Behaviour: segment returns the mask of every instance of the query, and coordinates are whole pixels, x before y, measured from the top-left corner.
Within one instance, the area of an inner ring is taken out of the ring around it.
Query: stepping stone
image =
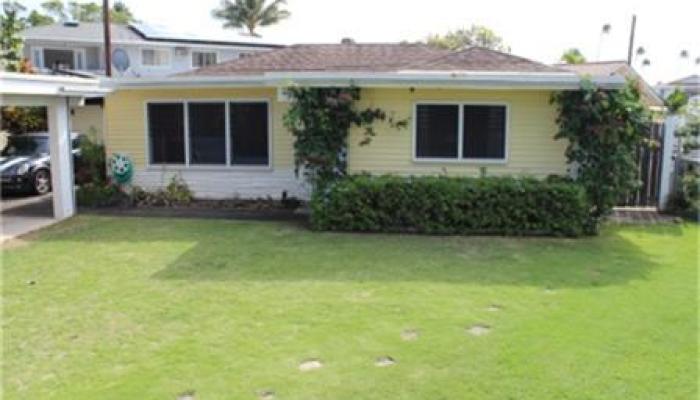
[[[177,400],[195,400],[195,391],[193,390],[188,390],[177,395]]]
[[[487,334],[491,332],[491,327],[487,325],[483,324],[477,324],[468,328],[467,331],[470,334],[474,336],[482,336]]]
[[[419,336],[419,332],[417,330],[413,329],[408,329],[403,331],[402,330],[401,336],[402,340],[407,341],[412,341],[417,340]]]
[[[257,395],[260,400],[273,400],[275,397],[275,392],[272,390],[265,389],[267,390],[262,390],[257,392]]]
[[[497,312],[502,310],[502,306],[496,304],[492,304],[487,307],[487,311],[493,312]]]
[[[396,362],[392,357],[388,356],[383,356],[376,359],[375,364],[378,367],[387,367],[396,364]]]
[[[317,359],[308,359],[310,360],[303,361],[299,366],[299,370],[304,372],[319,369],[323,367],[323,365],[321,361]]]

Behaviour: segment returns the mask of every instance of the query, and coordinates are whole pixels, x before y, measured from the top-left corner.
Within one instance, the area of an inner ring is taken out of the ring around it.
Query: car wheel
[[[34,191],[38,194],[41,195],[51,192],[51,181],[50,172],[45,169],[41,169],[36,171],[34,175],[33,186]]]

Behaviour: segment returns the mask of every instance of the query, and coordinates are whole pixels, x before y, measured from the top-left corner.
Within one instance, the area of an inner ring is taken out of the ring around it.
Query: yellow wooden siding
[[[486,91],[442,89],[417,89],[413,91],[406,89],[363,89],[362,106],[379,107],[385,110],[396,119],[409,118],[409,126],[402,130],[393,129],[386,124],[379,125],[375,130],[377,134],[368,146],[357,145],[362,139],[362,131],[354,129],[349,140],[348,163],[350,172],[390,173],[403,174],[433,174],[478,175],[482,166],[486,166],[488,174],[521,174],[539,176],[566,172],[565,151],[566,142],[553,140],[557,129],[555,107],[549,104],[550,91],[508,91],[504,90]],[[503,164],[464,162],[429,162],[413,160],[413,105],[419,101],[484,102],[506,103],[509,107],[508,153],[508,161]]]
[[[385,124],[379,124],[376,128],[377,135],[368,146],[357,146],[362,138],[360,130],[353,130],[349,139],[348,166],[351,172],[414,174],[434,174],[438,173],[478,175],[481,166],[486,166],[489,174],[523,174],[541,176],[553,173],[565,173],[566,166],[564,153],[566,142],[553,140],[556,129],[556,110],[549,102],[550,93],[545,91],[485,91],[419,88],[412,91],[405,89],[363,89],[362,106],[376,106],[385,110],[396,119],[409,118],[409,127],[398,131]],[[504,164],[492,164],[441,162],[427,163],[413,160],[413,108],[416,101],[503,102],[509,104],[508,161]],[[119,152],[130,154],[138,168],[144,167],[146,159],[145,113],[145,102],[149,100],[218,99],[269,99],[271,108],[273,124],[272,139],[272,164],[274,169],[289,169],[293,167],[293,136],[284,128],[282,119],[288,104],[278,102],[276,88],[248,88],[239,89],[153,89],[118,91],[108,96],[105,107],[107,132],[106,143],[108,153]]]
[[[103,108],[99,105],[86,105],[84,106],[80,106],[72,107],[71,126],[72,131],[86,135],[87,135],[98,141],[103,142]]]
[[[145,119],[145,105],[147,101],[151,101],[199,99],[265,99],[269,101],[272,117],[272,153],[271,158],[273,169],[290,169],[293,165],[293,147],[291,134],[284,128],[282,119],[286,109],[286,104],[278,102],[276,88],[241,88],[239,89],[153,89],[116,91],[107,97],[105,103],[106,128],[108,133],[106,137],[107,154],[118,152],[127,154],[131,156],[137,168],[143,168],[146,164],[147,155]]]

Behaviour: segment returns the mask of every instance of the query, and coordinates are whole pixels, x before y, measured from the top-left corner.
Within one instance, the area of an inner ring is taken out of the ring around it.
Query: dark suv
[[[49,136],[45,132],[28,134],[9,136],[6,147],[0,153],[0,168],[2,191],[27,191],[39,194],[45,194],[51,191],[50,161],[49,150]],[[72,150],[74,158],[79,156],[79,148],[80,136],[75,133],[71,134]]]

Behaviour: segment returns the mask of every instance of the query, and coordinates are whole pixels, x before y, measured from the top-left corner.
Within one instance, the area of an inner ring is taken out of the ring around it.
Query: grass
[[[178,394],[193,389],[198,399],[255,399],[260,390],[273,390],[279,399],[688,399],[698,396],[698,226],[689,224],[646,227],[607,227],[600,237],[579,239],[362,235],[314,233],[285,223],[121,218],[81,216],[45,230],[26,245],[3,251],[3,381],[4,399],[175,399]],[[320,370],[299,372],[298,363],[316,357],[325,364]],[[487,324],[492,330],[484,336],[470,336],[465,329],[475,324]],[[373,364],[380,356],[391,356],[398,363],[381,369]],[[401,331],[415,328],[420,334],[416,341],[401,340]],[[499,312],[486,309],[493,303],[503,307]]]

